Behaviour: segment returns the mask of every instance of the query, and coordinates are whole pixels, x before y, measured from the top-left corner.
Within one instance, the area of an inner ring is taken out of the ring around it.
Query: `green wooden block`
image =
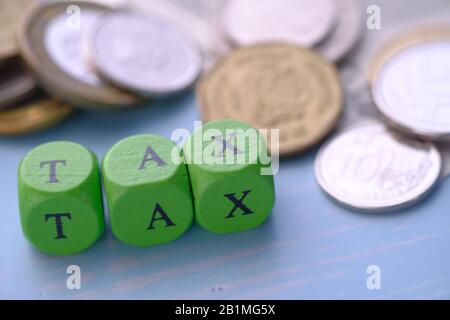
[[[214,233],[228,233],[248,230],[256,227],[263,223],[271,213],[275,199],[273,175],[262,174],[262,169],[270,169],[270,157],[268,157],[267,146],[259,131],[244,123],[232,120],[220,120],[207,123],[191,135],[184,147],[184,156],[188,168],[194,200],[196,222],[204,228]]]
[[[100,238],[104,231],[104,217],[98,163],[95,155],[83,146],[70,142],[51,142],[39,146],[30,151],[21,162],[19,168],[18,183],[20,214],[23,231],[28,240],[43,252],[54,255],[69,255],[79,253],[92,245]]]
[[[119,142],[108,151],[102,163],[104,182],[110,218],[113,232],[117,238],[126,243],[137,246],[144,247],[170,242],[178,238],[188,230],[193,220],[193,205],[187,169],[183,161],[180,148],[172,142],[162,137],[154,135],[137,135],[125,139]]]

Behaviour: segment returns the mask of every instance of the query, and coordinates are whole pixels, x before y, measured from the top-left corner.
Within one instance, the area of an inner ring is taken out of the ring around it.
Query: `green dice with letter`
[[[187,170],[181,154],[181,150],[177,145],[163,137],[152,135],[139,135],[126,138],[113,146],[107,153],[102,164],[104,181],[110,218],[113,232],[117,238],[128,244],[143,247],[166,243],[175,240],[185,233],[192,223],[194,215],[191,192]]]
[[[188,230],[194,220],[205,229],[217,233],[229,233],[249,230],[258,227],[270,216],[275,200],[275,193],[271,162],[266,143],[259,131],[244,123],[232,120],[220,120],[207,123],[188,138],[183,150],[166,138],[155,135],[136,135],[119,141],[106,154],[102,163],[102,175],[113,235],[127,244],[144,247],[167,243],[179,238]],[[43,252],[54,255],[67,255],[79,253],[94,244],[104,232],[103,202],[98,162],[96,156],[83,146],[70,142],[50,142],[39,146],[30,151],[20,163],[18,181],[20,214],[23,231],[27,239]]]
[[[184,146],[184,155],[189,171],[195,207],[195,218],[197,223],[208,230],[217,233],[227,233],[243,231],[255,228],[264,222],[271,213],[275,199],[274,185],[270,159],[264,138],[260,135],[259,131],[242,122],[231,120],[218,120],[206,124],[192,134]]]
[[[104,231],[104,218],[98,164],[96,156],[90,151],[81,145],[70,142],[51,142],[39,146],[30,151],[23,159],[19,165],[18,184],[20,215],[23,231],[27,239],[36,247],[43,252],[54,255],[69,255],[79,253],[92,245],[100,238]]]

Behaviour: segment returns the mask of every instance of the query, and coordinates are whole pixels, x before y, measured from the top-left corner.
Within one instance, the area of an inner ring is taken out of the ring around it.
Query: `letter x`
[[[217,141],[217,142],[222,144],[223,147],[221,151],[217,156],[218,157],[222,157],[227,149],[233,151],[234,156],[235,155],[244,153],[240,150],[234,145],[231,142],[233,139],[237,134],[238,133],[232,133],[227,140],[224,140],[223,136],[215,136],[211,137],[212,140]]]
[[[252,190],[242,191],[242,197],[239,199],[236,198],[236,193],[227,194],[223,195],[232,202],[234,203],[234,206],[227,217],[225,218],[227,219],[235,217],[234,213],[238,208],[242,210],[244,216],[245,215],[246,215],[254,213],[252,210],[243,204],[243,201],[251,191]]]

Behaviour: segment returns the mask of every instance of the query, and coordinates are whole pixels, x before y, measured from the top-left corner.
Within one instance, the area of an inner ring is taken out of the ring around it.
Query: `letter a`
[[[152,219],[148,228],[147,229],[147,230],[151,230],[155,229],[154,225],[155,221],[164,220],[166,224],[166,227],[176,226],[175,225],[172,220],[168,217],[167,213],[163,210],[159,203],[157,203],[154,210],[153,214]],[[159,217],[156,217],[156,214],[159,213]]]
[[[145,153],[144,157],[140,165],[139,170],[144,170],[148,161],[154,161],[157,163],[157,167],[159,167],[167,165],[167,163],[161,159],[151,146],[148,146]]]

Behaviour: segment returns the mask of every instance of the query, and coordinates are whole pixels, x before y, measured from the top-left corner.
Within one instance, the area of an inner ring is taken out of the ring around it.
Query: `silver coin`
[[[257,0],[232,0],[224,11],[222,19],[222,26],[225,34],[232,44],[239,47],[246,46],[262,42],[277,41],[286,41],[300,45],[310,47],[316,44],[326,37],[336,20],[337,15],[335,2],[331,0],[267,0],[263,1]]]
[[[148,16],[126,11],[119,11],[104,16],[93,29],[92,36],[90,41],[91,57],[99,73],[112,82],[144,96],[161,96],[179,92],[192,85],[198,77],[202,69],[202,61],[200,53],[192,42],[170,24],[156,16]]]
[[[92,8],[83,8],[81,12],[81,17],[80,24],[71,26],[68,15],[64,12],[53,18],[49,23],[45,34],[44,43],[48,53],[53,62],[66,73],[77,80],[92,86],[98,86],[104,83],[98,76],[85,59],[83,51],[83,45],[84,39],[87,35],[95,22],[103,12]]]
[[[56,96],[63,100],[79,107],[103,110],[115,108],[121,108],[133,106],[141,102],[142,100],[126,91],[119,89],[98,77],[85,58],[84,45],[85,39],[96,19],[104,13],[113,10],[110,8],[91,1],[44,1],[29,7],[20,26],[18,34],[18,42],[21,55],[34,73],[39,84],[52,95]]]
[[[326,59],[332,62],[337,62],[343,58],[355,45],[362,34],[363,26],[363,9],[360,0],[336,0],[337,10],[338,14],[337,21],[335,26],[327,37],[315,47]]]
[[[36,89],[37,85],[32,75],[26,69],[18,58],[12,58],[11,60],[0,65],[0,109],[11,107],[16,103],[32,94]]]
[[[220,57],[227,53],[231,48],[219,31],[218,24],[219,17],[225,3],[223,0],[130,0],[130,7],[147,14],[157,15],[165,19],[182,30],[186,30],[189,34],[197,43],[202,53],[204,70],[208,70]]]
[[[373,122],[366,122],[359,125],[352,126],[344,130],[329,142],[322,147],[317,156],[315,164],[315,170],[316,178],[321,188],[339,203],[347,207],[363,211],[383,211],[397,209],[410,205],[422,198],[429,192],[439,179],[442,165],[441,156],[433,144],[409,139],[392,132],[381,123]]]
[[[401,50],[386,60],[375,75],[372,81],[372,94],[379,109],[389,122],[408,132],[427,139],[436,140],[450,141],[450,39],[424,42]]]

